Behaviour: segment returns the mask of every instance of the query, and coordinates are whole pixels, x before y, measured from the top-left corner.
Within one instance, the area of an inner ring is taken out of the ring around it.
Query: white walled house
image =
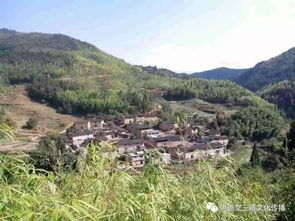
[[[74,146],[80,146],[84,141],[88,139],[92,139],[94,138],[94,134],[90,131],[81,131],[79,132],[74,133],[70,134],[69,133],[69,137],[71,141]]]

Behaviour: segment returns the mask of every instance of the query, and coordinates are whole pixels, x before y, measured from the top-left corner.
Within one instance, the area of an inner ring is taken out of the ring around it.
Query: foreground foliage
[[[135,175],[131,173],[115,169],[116,162],[107,160],[94,146],[89,149],[90,157],[85,161],[79,161],[76,172],[56,174],[40,170],[29,164],[27,164],[23,155],[11,156],[1,156],[0,173],[0,218],[8,220],[18,220],[22,218],[26,220],[73,220],[77,219],[84,220],[215,220],[219,219],[232,220],[268,220],[274,217],[274,212],[221,212],[213,213],[205,208],[206,203],[213,202],[217,205],[232,205],[269,204],[269,192],[258,183],[252,183],[245,180],[239,180],[235,175],[233,165],[229,162],[218,169],[214,166],[214,162],[203,162],[195,166],[184,176],[175,175],[167,170],[155,165],[147,166],[142,173]]]

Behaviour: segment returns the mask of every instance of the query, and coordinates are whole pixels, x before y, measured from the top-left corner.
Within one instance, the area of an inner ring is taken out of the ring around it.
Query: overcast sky
[[[223,66],[234,68],[242,68],[254,66],[258,62],[271,58],[295,46],[295,0],[148,0],[37,0],[0,0],[0,28],[7,28],[27,32],[34,31],[52,33],[62,33],[91,43],[99,48],[132,64],[154,65],[180,72],[195,72]]]

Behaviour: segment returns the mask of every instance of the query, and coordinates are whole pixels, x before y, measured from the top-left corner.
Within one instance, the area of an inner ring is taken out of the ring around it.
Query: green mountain
[[[196,98],[213,103],[226,103],[230,105],[237,105],[248,106],[260,104],[270,105],[249,91],[233,83],[226,81],[212,81],[201,79],[187,79],[189,75],[185,74],[178,74],[167,69],[153,67],[133,66],[120,59],[106,53],[88,43],[60,34],[28,33],[22,33],[5,29],[0,29],[0,76],[3,82],[13,84],[26,82],[29,95],[33,99],[47,102],[61,112],[84,114],[111,113],[115,114],[120,113],[141,112],[146,111],[155,104],[165,104],[166,100]],[[153,92],[161,90],[168,93],[162,97]]]
[[[295,118],[295,81],[291,81],[285,80],[286,81],[281,81],[268,86],[258,91],[257,94],[269,102],[276,104],[279,108],[280,109],[285,112],[286,116],[289,118]]]
[[[108,54],[98,49],[92,45],[61,34],[27,33],[23,33],[0,28],[0,75],[3,81],[12,83],[27,82],[31,82],[35,78],[44,75],[55,77],[58,76],[62,77],[85,76],[98,76],[112,74],[120,74],[135,71],[135,68],[122,60]]]
[[[291,48],[291,49],[276,57],[270,59],[259,63],[254,67],[250,69],[240,76],[236,81],[236,82],[245,87],[253,91],[257,91],[270,84],[278,82],[284,80],[295,80],[295,48]]]
[[[174,72],[168,69],[162,68],[158,68],[155,66],[141,66],[139,65],[135,67],[137,67],[150,74],[176,78],[187,79],[200,78],[212,80],[233,80],[237,78],[242,74],[248,70],[249,69],[232,69],[224,67],[214,69],[206,71],[200,72],[196,72],[191,74]]]
[[[218,68],[201,72],[196,72],[189,75],[192,78],[202,78],[207,79],[224,80],[232,80],[236,79],[241,75],[245,73],[248,69],[234,69],[223,67],[219,67],[221,68]]]

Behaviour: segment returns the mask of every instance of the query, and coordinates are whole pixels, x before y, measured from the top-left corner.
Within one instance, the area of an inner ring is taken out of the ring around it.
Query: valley
[[[293,55],[293,49],[276,58],[257,64],[254,68],[244,69],[219,68],[190,75],[152,66],[132,65],[87,43],[62,34],[26,33],[0,28],[0,138],[0,190],[0,219],[20,220],[25,217],[29,220],[55,216],[57,220],[171,220],[217,220],[219,213],[209,213],[203,204],[214,199],[217,205],[238,204],[280,205],[281,210],[240,213],[238,217],[235,213],[225,214],[225,220],[258,220],[271,220],[285,215],[285,211],[295,205],[288,197],[293,191],[295,124],[291,122],[294,117]]]

